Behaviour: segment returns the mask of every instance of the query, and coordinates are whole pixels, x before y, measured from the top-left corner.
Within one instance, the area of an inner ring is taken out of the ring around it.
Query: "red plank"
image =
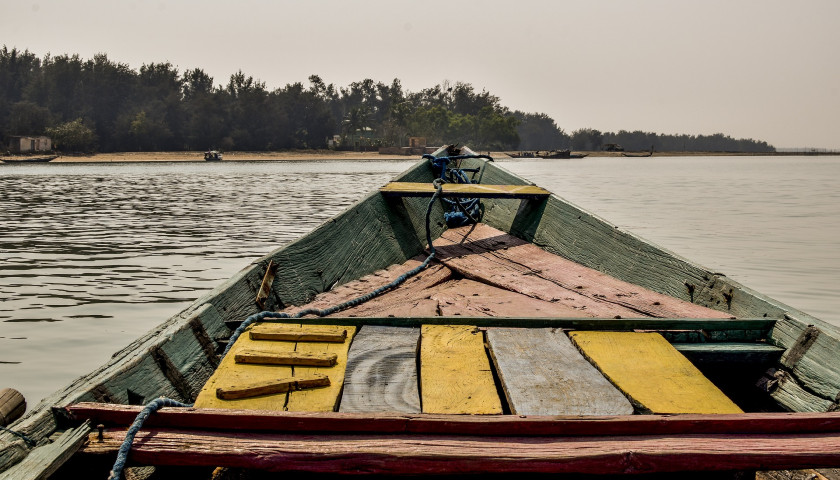
[[[509,415],[481,416],[379,413],[373,414],[360,414],[325,412],[285,412],[223,409],[163,408],[149,417],[145,424],[152,427],[193,428],[210,428],[224,430],[295,432],[455,434],[485,436],[506,435],[512,432],[526,436],[649,435],[743,433],[748,434],[840,432],[840,412],[818,413],[776,413],[653,415],[591,416],[527,416]],[[129,426],[143,407],[111,404],[79,403],[67,407],[68,412],[80,422],[90,418],[95,425],[100,423],[111,426]]]
[[[141,431],[137,436],[131,452],[132,461],[142,464],[192,466],[225,466],[273,471],[344,472],[383,474],[420,474],[443,473],[474,474],[508,472],[614,474],[691,471],[749,470],[754,469],[785,469],[840,466],[840,433],[783,435],[704,435],[605,437],[486,437],[394,434],[381,436],[361,435],[308,435],[152,429]],[[125,435],[124,431],[107,431],[102,441],[97,441],[95,432],[83,452],[92,454],[115,453]]]
[[[438,252],[438,259],[450,268],[466,277],[548,301],[565,303],[579,309],[585,309],[599,317],[619,315],[625,318],[650,316],[664,318],[729,318],[728,314],[664,295],[615,278],[545,251],[530,243],[483,224],[447,230],[434,242]]]

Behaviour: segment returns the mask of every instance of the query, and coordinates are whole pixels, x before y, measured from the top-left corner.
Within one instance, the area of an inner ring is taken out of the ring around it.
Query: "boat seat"
[[[284,323],[254,323],[241,335],[197,396],[195,407],[283,411],[335,411],[343,384],[348,350],[357,327],[349,326],[284,324]],[[263,361],[255,363],[254,357],[263,357]]]
[[[548,191],[535,185],[501,185],[479,184],[464,184],[444,183],[442,187],[441,196],[449,198],[504,198],[523,199],[546,198],[552,194]],[[398,197],[431,197],[436,191],[436,187],[431,183],[395,182],[390,182],[379,190],[384,195]]]
[[[741,409],[737,406],[661,335],[657,333],[636,332],[580,331],[573,331],[568,334],[583,354],[618,388],[628,397],[641,412],[659,414],[695,413],[701,414],[724,413],[742,413]]]

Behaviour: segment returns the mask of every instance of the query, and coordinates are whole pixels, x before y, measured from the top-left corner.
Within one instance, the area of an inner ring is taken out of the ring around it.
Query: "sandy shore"
[[[232,151],[224,153],[224,161],[294,161],[317,160],[408,160],[418,158],[418,156],[382,155],[376,152],[350,152],[327,150],[303,150],[299,151],[251,152]],[[62,155],[52,161],[52,163],[71,162],[204,162],[204,151],[195,152],[127,152],[99,153],[87,155]],[[731,153],[727,152],[655,152],[653,156],[666,156],[670,157],[679,156],[729,156],[774,155],[770,154]],[[622,152],[587,151],[573,153],[582,153],[592,157],[623,157]],[[491,156],[498,159],[510,158],[506,152],[490,152]],[[7,158],[0,155],[0,160]]]

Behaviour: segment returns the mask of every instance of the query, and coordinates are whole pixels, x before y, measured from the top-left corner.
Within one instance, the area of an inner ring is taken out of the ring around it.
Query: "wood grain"
[[[448,183],[442,185],[441,197],[452,198],[512,198],[519,199],[548,197],[550,192],[540,187],[532,185],[502,185],[480,184],[458,184]],[[412,197],[432,197],[437,190],[435,186],[429,182],[418,183],[414,182],[390,182],[378,190],[383,194],[387,196]]]
[[[344,390],[342,394],[339,412],[395,412],[420,413],[420,401],[418,389],[417,358],[420,336],[420,328],[409,328],[374,326],[364,326],[355,336],[348,355]]]
[[[343,388],[348,351],[357,327],[336,325],[332,327],[335,332],[346,330],[348,337],[347,341],[343,343],[296,342],[296,352],[307,354],[335,355],[337,359],[335,365],[328,367],[312,367],[300,366],[293,367],[293,376],[305,378],[320,374],[329,376],[331,382],[328,387],[295,391],[290,392],[286,406],[287,411],[335,411],[338,406],[341,392]]]
[[[422,411],[426,413],[470,414],[502,414],[502,407],[493,378],[489,361],[484,346],[483,334],[473,326],[431,325],[424,325],[421,330],[421,352],[420,356],[421,380],[420,384]]]
[[[702,435],[581,437],[523,437],[513,436],[485,437],[393,434],[381,436],[359,435],[313,435],[144,429],[137,435],[131,454],[134,461],[147,464],[194,466],[227,466],[271,471],[346,472],[408,475],[452,473],[477,474],[516,472],[611,474],[632,474],[661,472],[807,468],[840,466],[840,433],[792,435]],[[125,435],[124,431],[106,431],[103,442],[89,442],[83,451],[92,454],[115,453]]]
[[[298,352],[271,352],[255,350],[244,350],[234,356],[236,363],[242,363],[282,365],[317,366],[328,367],[336,364],[337,358],[337,354],[327,354],[317,353],[313,354]]]
[[[679,300],[618,279],[550,253],[532,244],[484,224],[447,230],[435,243],[439,253],[438,257],[445,265],[464,276],[547,301],[564,303],[580,310],[587,310],[597,317],[612,317],[618,315],[622,317],[683,317],[728,318],[728,314]]]
[[[574,331],[568,334],[582,352],[600,371],[641,409],[653,413],[740,413],[741,409],[730,400],[695,367],[660,335],[655,333]]]
[[[513,433],[525,436],[576,436],[710,434],[769,434],[840,433],[840,412],[816,413],[765,412],[732,414],[710,414],[590,416],[463,415],[376,412],[370,413],[317,412],[295,412],[165,407],[149,417],[144,424],[150,427],[287,432],[314,432],[386,434],[392,433],[431,434],[482,436],[504,436]],[[92,424],[103,424],[114,427],[128,427],[144,407],[136,406],[94,403],[81,403],[69,406],[65,409],[76,422],[90,420]]]
[[[250,398],[263,395],[269,395],[304,389],[319,387],[326,387],[330,385],[329,376],[317,374],[310,377],[287,377],[272,379],[262,379],[253,383],[238,383],[227,386],[223,385],[216,388],[216,397],[223,400],[232,400]]]
[[[628,415],[633,413],[633,406],[610,382],[579,353],[562,330],[550,329],[490,328],[487,332],[487,339],[490,352],[512,413],[523,415]]]
[[[253,340],[264,340],[302,342],[327,342],[344,343],[347,338],[347,332],[342,330],[309,328],[302,328],[294,324],[278,323],[261,323],[256,325],[249,330],[249,337]]]

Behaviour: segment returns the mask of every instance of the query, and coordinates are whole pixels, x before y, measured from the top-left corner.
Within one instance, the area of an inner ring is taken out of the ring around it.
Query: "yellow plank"
[[[342,344],[332,343],[308,343],[289,341],[272,341],[254,340],[248,335],[248,331],[260,325],[254,324],[240,336],[200,392],[195,403],[196,407],[209,408],[252,409],[280,411],[286,409],[291,396],[302,392],[279,393],[249,398],[230,400],[223,400],[216,397],[216,388],[234,385],[250,385],[282,378],[304,376],[303,369],[307,374],[316,373],[327,375],[330,379],[330,386],[311,389],[308,393],[318,392],[311,407],[296,401],[295,408],[299,411],[324,411],[325,398],[333,397],[332,404],[336,403],[343,381],[346,355],[355,327],[301,326],[295,323],[294,328],[311,329],[319,331],[330,330],[336,331],[347,330],[348,334],[347,341]],[[338,353],[335,349],[343,349],[344,357],[339,354],[336,366],[324,368],[235,363],[235,358],[237,354],[250,350],[256,350],[280,354],[298,351],[314,353]]]
[[[423,413],[460,414],[502,414],[502,407],[492,375],[489,360],[484,347],[483,334],[471,326],[423,325],[421,331],[421,392]]]
[[[550,196],[550,192],[540,187],[532,185],[501,185],[479,184],[455,184],[450,183],[442,185],[442,196],[447,197],[492,198],[533,198]],[[391,182],[379,189],[383,194],[394,196],[406,196],[431,197],[437,189],[430,183]]]
[[[336,333],[346,329],[348,339],[343,343],[305,342],[298,342],[296,352],[304,354],[336,355],[336,363],[330,367],[306,367],[298,366],[294,367],[294,377],[309,377],[316,374],[325,374],[331,379],[328,387],[296,391],[290,392],[286,409],[288,411],[335,411],[338,405],[340,393],[343,387],[348,353],[352,338],[356,331],[356,327],[350,326],[310,326],[322,332],[326,327]]]
[[[659,333],[576,331],[569,334],[571,338],[586,357],[635,404],[654,414],[685,413],[742,413],[741,409],[736,405],[667,341]]]

